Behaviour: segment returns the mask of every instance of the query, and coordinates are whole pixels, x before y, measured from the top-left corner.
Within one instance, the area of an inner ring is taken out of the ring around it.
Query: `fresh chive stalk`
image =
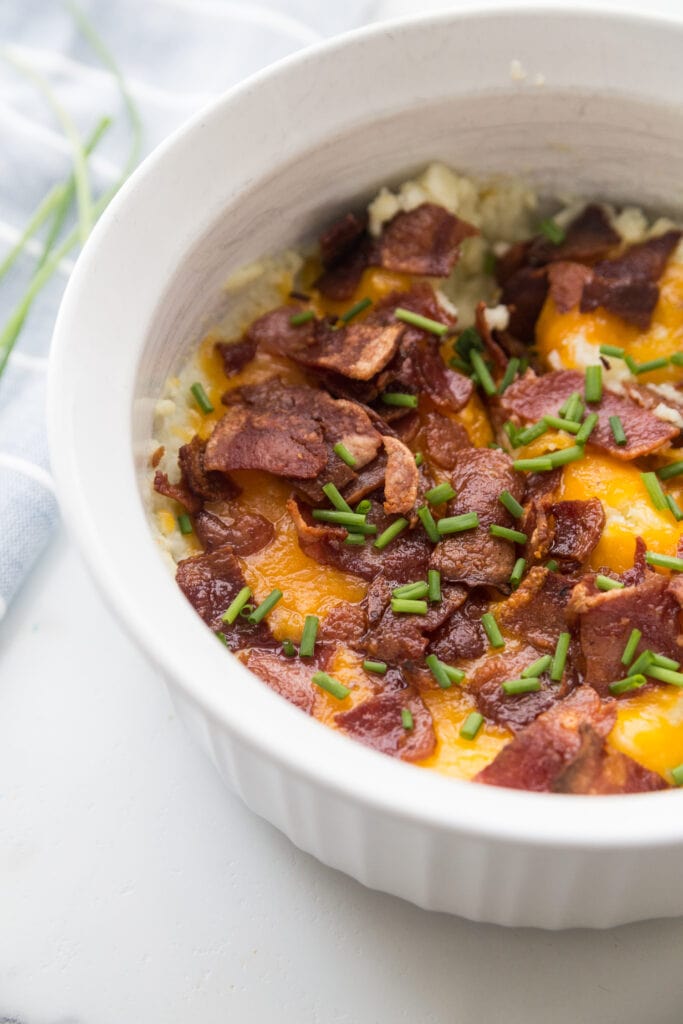
[[[232,625],[251,597],[251,590],[248,586],[244,586],[237,594],[221,617],[222,622],[229,625]]]
[[[448,326],[432,319],[413,312],[402,307],[397,307],[394,312],[396,319],[438,336],[442,336],[448,332]]]
[[[585,445],[598,422],[599,417],[597,413],[590,413],[582,423],[575,439],[578,445]]]
[[[324,672],[316,672],[312,678],[312,682],[320,688],[324,690],[339,700],[345,699],[350,694],[350,689],[331,676]]]
[[[460,729],[460,736],[465,739],[474,741],[483,724],[485,718],[479,712],[473,711],[468,715]]]
[[[325,494],[333,506],[339,511],[353,513],[352,509],[343,497],[334,483],[330,482],[323,485],[322,489]]]
[[[282,591],[275,587],[268,596],[255,609],[248,617],[248,622],[252,624],[259,624],[274,607],[283,596]]]
[[[550,669],[550,677],[552,681],[557,682],[561,681],[565,666],[570,642],[570,634],[567,632],[562,632],[559,636]]]
[[[441,575],[439,571],[434,569],[428,569],[428,595],[429,601],[433,603],[440,602],[442,598],[441,585]]]
[[[403,598],[391,598],[391,610],[397,614],[409,614],[426,615],[428,610],[427,602],[423,600]]]
[[[350,467],[353,468],[357,465],[357,459],[346,447],[342,442],[338,442],[333,446],[333,450],[338,457]]]
[[[385,392],[380,396],[383,403],[387,405],[395,407],[414,408],[418,408],[418,397],[412,394],[397,392]]]
[[[653,505],[658,510],[664,510],[668,509],[666,498],[657,475],[653,472],[641,472],[641,479],[647,490]]]
[[[369,297],[365,297],[357,302],[341,315],[340,318],[342,322],[347,323],[366,309],[372,305],[372,301]]]
[[[507,489],[506,489],[501,492],[498,499],[514,518],[521,518],[524,514],[524,508]]]
[[[518,695],[533,692],[538,692],[541,688],[541,684],[538,678],[519,678],[512,679],[502,683],[502,689],[508,695]]]
[[[307,615],[305,619],[299,649],[299,653],[300,657],[311,657],[314,655],[315,647],[319,625],[319,618],[315,615]]]
[[[438,534],[442,536],[465,531],[475,528],[479,525],[479,521],[478,514],[473,511],[455,516],[443,518],[436,523]]]
[[[177,516],[178,526],[181,534],[188,535],[193,532],[192,522],[190,518],[185,512]]]
[[[399,518],[392,523],[374,542],[374,547],[379,550],[383,550],[392,541],[408,526],[408,521],[404,518]]]
[[[526,566],[526,559],[521,557],[516,560],[510,578],[510,584],[513,590],[517,589],[523,576]]]
[[[375,674],[384,675],[388,669],[387,663],[380,661],[368,660],[364,660],[362,666],[364,670]]]
[[[496,394],[497,389],[488,367],[481,354],[473,348],[470,354],[471,363],[477,376],[478,381],[485,393],[489,396]]]
[[[644,675],[639,674],[632,674],[625,678],[609,685],[609,689],[610,693],[616,696],[634,690],[639,689],[645,685],[647,681]]]
[[[437,543],[440,539],[440,535],[438,531],[436,522],[427,506],[423,506],[418,509],[417,514],[429,539],[433,543]]]
[[[588,366],[585,371],[585,375],[584,396],[587,403],[593,403],[600,402],[602,398],[602,365],[596,365],[594,366]]]
[[[493,648],[501,648],[505,646],[505,641],[501,633],[495,617],[492,613],[488,612],[481,616],[481,623],[485,631],[490,643]]]
[[[509,360],[503,377],[498,388],[498,393],[502,395],[513,381],[519,369],[520,361],[518,357],[514,357]]]
[[[536,678],[540,676],[550,668],[552,661],[552,655],[543,655],[524,669],[520,674],[522,678]]]
[[[598,574],[595,579],[595,583],[598,589],[604,592],[615,589],[624,589],[624,583],[602,574]]]
[[[413,716],[409,708],[401,708],[401,718],[402,724],[404,729],[408,731],[412,730],[414,726]]]
[[[642,637],[642,633],[638,628],[633,628],[630,635],[621,658],[621,663],[626,666],[633,660],[638,645]]]
[[[452,486],[448,483],[443,483],[427,491],[424,496],[427,501],[431,504],[436,505],[449,501],[456,496],[456,492]]]

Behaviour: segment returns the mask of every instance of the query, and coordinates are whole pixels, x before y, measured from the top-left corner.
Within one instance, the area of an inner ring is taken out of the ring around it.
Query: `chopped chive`
[[[663,368],[669,365],[669,359],[665,357],[660,357],[637,365],[637,369],[635,371],[636,375],[642,374]]]
[[[503,377],[498,388],[498,393],[503,394],[513,381],[519,369],[520,361],[518,357],[513,357],[508,363]]]
[[[408,525],[408,521],[404,518],[399,518],[390,525],[377,539],[374,543],[374,547],[380,550],[384,549],[387,545],[399,535]]]
[[[285,639],[282,645],[283,649],[283,653],[285,657],[294,657],[296,654],[296,649],[294,645],[291,640]]]
[[[191,534],[193,531],[192,522],[190,518],[185,512],[177,516],[178,526],[181,534],[186,535]]]
[[[444,664],[438,659],[436,655],[432,654],[426,657],[425,661],[438,685],[443,689],[447,689],[451,687],[454,681],[445,670]]]
[[[573,402],[580,397],[578,392],[573,392],[565,401],[558,411],[558,415],[562,418],[566,418],[567,412],[570,408]]]
[[[451,517],[442,518],[437,524],[437,531],[440,536],[461,532],[475,528],[479,525],[479,518],[477,512],[470,512]]]
[[[439,336],[443,336],[449,329],[447,325],[416,313],[402,307],[397,307],[394,312],[394,315],[398,320]]]
[[[645,671],[648,676],[675,686],[683,686],[683,673],[652,665]]]
[[[495,524],[491,524],[489,528],[489,532],[493,536],[508,540],[512,542],[523,544],[528,540],[526,533]]]
[[[219,631],[214,634],[224,646],[228,647],[228,641],[226,636],[224,632]]]
[[[474,711],[469,714],[462,725],[459,733],[462,738],[470,740],[474,740],[482,726],[485,718],[478,712]]]
[[[563,228],[559,225],[551,218],[546,218],[539,223],[539,231],[554,245],[560,245],[565,240],[566,234]]]
[[[583,401],[579,393],[575,392],[570,397],[564,415],[561,411],[560,415],[570,421],[576,422],[580,422],[585,411]]]
[[[213,412],[214,408],[208,397],[204,388],[201,382],[196,382],[191,386],[190,390],[200,409],[203,413],[208,414]]]
[[[351,546],[363,546],[365,543],[365,535],[358,533],[349,533],[347,537],[344,540],[344,544]]]
[[[671,364],[678,366],[683,366],[683,352],[680,351],[673,354],[669,357]]]
[[[526,565],[526,559],[521,557],[516,560],[510,578],[510,584],[513,590],[517,589],[521,581]]]
[[[495,618],[491,612],[483,614],[481,618],[481,623],[492,647],[499,648],[505,646],[505,641],[501,633]]]
[[[373,673],[383,675],[387,672],[387,663],[380,661],[368,660],[364,660],[362,666],[364,670]]]
[[[366,525],[365,518],[362,514],[338,510],[313,509],[311,514],[315,520],[349,527],[362,527]]]
[[[249,615],[254,611],[256,606],[252,603],[246,603],[240,611],[239,616],[248,619]]]
[[[356,316],[372,305],[372,301],[368,296],[358,301],[340,316],[341,321],[347,323]]]
[[[586,366],[585,375],[584,395],[586,403],[593,403],[600,402],[602,397],[602,365]]]
[[[429,503],[435,505],[448,501],[455,497],[456,492],[452,486],[448,483],[443,483],[427,491],[424,496]]]
[[[450,357],[449,363],[450,367],[458,370],[462,373],[467,375],[471,372],[471,368],[464,360],[457,356]]]
[[[654,656],[650,650],[644,650],[632,665],[629,670],[629,674],[645,673],[649,668],[652,665]]]
[[[547,456],[553,468],[556,468],[569,463],[580,460],[585,455],[583,445],[576,445],[567,448],[552,452]]]
[[[404,729],[408,730],[412,730],[414,725],[413,716],[409,708],[401,708],[401,718],[402,724]]]
[[[500,450],[502,451],[503,449],[501,445],[494,441],[491,441],[487,443],[487,447],[494,450]]]
[[[558,571],[559,567],[559,563],[554,559],[550,559],[545,566],[549,571],[554,572]]]
[[[595,583],[598,589],[602,591],[609,591],[615,589],[624,589],[624,583],[602,574],[598,574],[595,579]]]
[[[248,586],[244,586],[237,594],[221,617],[221,621],[230,625],[234,624],[238,616],[245,606],[251,596],[251,590]]]
[[[495,273],[497,259],[495,255],[492,251],[488,251],[483,255],[482,266],[482,270],[484,274],[491,276]]]
[[[664,510],[668,509],[666,498],[658,478],[654,472],[641,472],[641,479],[648,492],[654,507],[659,510]]]
[[[623,358],[625,354],[625,350],[621,347],[609,345],[600,345],[599,350],[601,354],[618,358]]]
[[[646,684],[647,681],[644,675],[639,674],[631,674],[627,677],[617,682],[610,684],[608,688],[611,694],[616,696],[632,690],[639,689]]]
[[[513,469],[518,471],[535,472],[543,472],[553,470],[553,465],[549,457],[544,456],[526,459],[518,459],[513,462]]]
[[[437,543],[440,539],[440,535],[437,529],[436,523],[430,511],[425,505],[418,509],[417,514],[429,539],[433,543]]]
[[[442,667],[450,681],[459,684],[465,679],[465,672],[443,662],[441,662]]]
[[[319,625],[319,618],[315,615],[306,615],[299,648],[299,653],[300,657],[313,657]]]
[[[663,655],[654,654],[652,658],[652,664],[658,667],[669,669],[675,671],[680,668],[680,663]]]
[[[541,419],[539,422],[517,432],[515,442],[515,447],[521,447],[529,444],[540,437],[548,431],[548,424]]]
[[[664,480],[683,474],[683,460],[670,464],[657,470],[657,474],[660,479]]]
[[[637,375],[639,367],[634,358],[628,354],[624,354],[624,361],[632,374]]]
[[[312,678],[312,682],[319,687],[338,699],[343,700],[349,695],[350,689],[345,686],[340,682],[324,672],[316,672]]]
[[[418,400],[417,396],[410,394],[398,392],[388,392],[381,395],[381,400],[384,404],[396,407],[417,408],[418,404]]]
[[[679,786],[683,785],[683,764],[679,765],[679,766],[672,768],[670,773],[675,785]]]
[[[309,322],[315,318],[315,311],[308,309],[310,310],[301,311],[290,316],[289,323],[293,326],[299,326]]]
[[[372,502],[368,499],[362,499],[357,505],[354,511],[358,514],[365,516],[372,508]]]
[[[453,345],[454,352],[467,362],[470,358],[472,351],[476,351],[483,352],[485,347],[480,334],[474,326],[470,326],[461,331]],[[471,370],[471,366],[468,365],[466,369]]]
[[[428,610],[427,602],[422,600],[403,598],[391,598],[391,609],[394,613],[401,614],[409,614],[426,615]]]
[[[609,416],[609,422],[615,442],[619,446],[623,446],[627,444],[627,440],[620,417],[617,415]]]
[[[440,602],[442,598],[441,587],[441,576],[439,570],[429,569],[428,572],[428,597],[430,602]]]
[[[525,668],[520,674],[522,678],[536,678],[543,674],[550,666],[552,662],[552,655],[544,655]]]
[[[485,393],[489,396],[493,396],[497,390],[489,369],[480,353],[473,348],[470,353],[470,357],[471,363],[477,375],[478,380]]]
[[[670,510],[677,522],[683,520],[683,511],[675,500],[671,494],[666,494],[665,497]]]
[[[597,413],[590,413],[581,425],[575,439],[578,445],[584,445],[588,440],[597,423],[599,418]]]
[[[338,511],[342,511],[351,513],[352,509],[342,496],[335,484],[330,482],[323,485],[322,489],[325,494]]]
[[[426,597],[429,590],[427,582],[419,581],[414,583],[406,584],[392,590],[392,596],[396,598],[403,598],[416,599]]]
[[[371,536],[377,534],[377,526],[366,522],[361,524],[352,524],[346,527],[349,533],[357,533],[364,536]]]
[[[517,678],[502,683],[502,689],[508,695],[516,695],[540,691],[541,685],[539,678]]]
[[[638,645],[642,636],[642,632],[638,628],[633,628],[630,635],[621,658],[621,662],[623,665],[627,665],[633,660]]]
[[[570,634],[567,632],[562,632],[559,636],[551,664],[550,675],[551,680],[555,682],[561,681],[565,666],[570,642]]]
[[[355,467],[357,464],[357,459],[346,447],[342,442],[338,442],[333,446],[333,450],[337,456],[351,468]]]
[[[573,421],[559,417],[547,415],[543,417],[543,422],[549,427],[559,430],[563,430],[574,434],[578,434],[580,428],[579,424]]]
[[[503,428],[513,447],[517,447],[517,440],[518,428],[512,421],[508,420],[503,424]]]
[[[269,613],[282,597],[282,593],[278,588],[274,588],[268,596],[256,608],[248,617],[249,624],[259,624],[265,617]]]
[[[415,463],[418,468],[424,463],[424,457],[422,452],[416,452],[415,455]]]

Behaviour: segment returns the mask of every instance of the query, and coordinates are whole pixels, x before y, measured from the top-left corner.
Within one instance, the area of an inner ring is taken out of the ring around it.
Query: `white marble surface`
[[[102,604],[70,543],[60,535],[0,627],[0,1016],[31,1024],[244,1024],[383,1024],[387,1021],[440,1024],[471,1020],[517,1024],[678,1024],[681,1018],[683,921],[652,922],[599,933],[506,930],[424,912],[394,898],[373,893],[302,853],[225,791],[211,767],[177,722],[163,683],[127,641]]]

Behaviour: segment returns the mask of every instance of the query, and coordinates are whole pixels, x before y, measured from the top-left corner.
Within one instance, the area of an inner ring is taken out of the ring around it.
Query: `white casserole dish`
[[[477,175],[518,173],[548,195],[565,192],[632,201],[666,211],[683,209],[683,111],[674,105],[683,90],[683,27],[664,18],[509,9],[434,17],[372,28],[306,51],[260,74],[223,97],[164,144],[139,169],[99,223],[71,278],[57,324],[53,347],[49,407],[52,459],[67,521],[105,597],[138,643],[167,678],[180,713],[234,791],[302,848],[366,884],[431,908],[510,926],[602,927],[639,919],[683,914],[683,890],[677,883],[683,835],[679,792],[609,797],[547,796],[453,781],[375,753],[311,720],[281,699],[218,646],[174,583],[152,536],[141,495],[154,405],[164,381],[196,340],[230,273],[257,257],[312,236],[330,217],[435,158]],[[518,60],[527,78],[511,77],[511,60]]]

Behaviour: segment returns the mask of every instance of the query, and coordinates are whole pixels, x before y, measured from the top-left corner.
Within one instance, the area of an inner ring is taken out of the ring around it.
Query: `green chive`
[[[513,357],[508,363],[503,377],[498,388],[498,393],[503,394],[513,381],[519,369],[520,361],[517,357]]]
[[[248,586],[244,586],[237,594],[221,617],[221,621],[230,625],[234,624],[238,616],[247,603],[251,595],[251,590]]]
[[[632,690],[639,689],[646,684],[647,680],[643,674],[632,674],[627,677],[617,682],[610,684],[608,688],[611,694],[616,696]]]
[[[305,619],[299,650],[300,657],[313,657],[319,625],[319,618],[315,615],[307,615]]]
[[[443,483],[427,491],[424,496],[429,503],[435,505],[443,503],[450,500],[455,497],[456,492],[449,483]]]
[[[344,699],[350,694],[350,689],[345,686],[340,682],[324,672],[318,672],[311,678],[313,683],[333,696],[340,700]]]
[[[551,680],[555,682],[561,681],[565,666],[570,642],[570,634],[567,632],[562,632],[559,636],[556,647],[551,666],[550,675]]]
[[[517,432],[515,440],[515,447],[521,447],[529,444],[540,437],[548,431],[548,424],[542,420],[531,426]]]
[[[548,458],[553,468],[556,468],[569,463],[580,460],[584,455],[584,449],[582,445],[577,445],[549,453]]]
[[[422,465],[424,461],[424,457],[422,452],[416,452],[415,455],[415,463],[418,468]]]
[[[516,560],[510,578],[510,584],[513,590],[517,589],[521,581],[526,565],[526,559],[521,557]]]
[[[570,398],[564,417],[568,420],[575,422],[580,422],[584,414],[585,410],[584,404],[580,394],[576,391]]]
[[[624,354],[624,361],[632,374],[637,375],[639,367],[634,358],[628,354]]]
[[[566,234],[563,228],[559,225],[552,218],[548,218],[541,221],[539,225],[539,231],[554,245],[560,245],[565,240]]]
[[[683,366],[683,352],[676,352],[669,357],[670,361],[673,365],[679,366]]]
[[[657,470],[657,474],[660,479],[664,480],[683,474],[683,461],[677,461]]]
[[[368,660],[364,660],[362,665],[363,669],[369,672],[382,675],[386,674],[387,668],[387,663],[379,661]]]
[[[259,624],[265,617],[269,613],[282,597],[282,593],[278,588],[274,588],[271,592],[257,608],[249,615],[248,620],[251,624]]]
[[[428,596],[430,602],[440,602],[442,598],[441,587],[441,578],[439,570],[429,569],[428,572]]]
[[[224,646],[228,647],[228,641],[225,633],[219,631],[214,634]]]
[[[645,672],[648,676],[675,686],[683,686],[683,673],[651,665]]]
[[[654,654],[649,650],[644,650],[639,656],[629,669],[629,674],[634,674],[645,673],[649,669],[653,662]]]
[[[345,323],[347,323],[356,316],[372,305],[372,300],[367,297],[358,301],[339,317]]]
[[[462,738],[469,740],[474,740],[482,726],[485,718],[480,713],[475,711],[470,713],[462,725],[459,733]]]
[[[573,402],[580,397],[578,392],[573,392],[565,401],[558,411],[558,415],[562,418],[566,418],[567,412],[570,408]]]
[[[417,396],[411,394],[396,392],[388,392],[381,395],[381,401],[387,405],[396,407],[417,408],[418,404],[418,400]]]
[[[414,599],[426,597],[429,589],[427,582],[419,581],[418,582],[406,584],[396,588],[392,592],[392,596],[398,598],[407,598]]]
[[[449,665],[441,661],[442,670],[443,669],[450,681],[459,684],[465,679],[465,672]]]
[[[503,429],[508,437],[512,446],[518,448],[517,441],[518,428],[512,421],[508,420],[503,425]]]
[[[491,277],[495,272],[497,260],[495,255],[492,251],[488,251],[483,255],[482,266],[482,271]]]
[[[363,546],[365,543],[365,537],[363,534],[355,533],[349,533],[347,537],[343,540],[345,544],[351,546]]]
[[[459,670],[450,668],[438,659],[436,655],[432,654],[426,657],[425,661],[436,681],[441,689],[449,689],[454,682],[458,683],[464,678],[464,674]]]
[[[600,345],[599,350],[601,354],[618,358],[623,358],[625,354],[625,350],[619,347],[610,345]]]
[[[602,365],[588,366],[585,371],[585,375],[584,396],[587,403],[595,403],[601,401],[602,395]]]
[[[479,521],[478,514],[474,511],[451,517],[442,518],[437,524],[437,531],[440,536],[461,532],[475,528],[479,525]]]
[[[641,472],[641,479],[645,486],[648,492],[654,507],[659,510],[664,510],[668,508],[666,498],[658,478],[654,472]]]
[[[411,712],[408,708],[401,708],[401,719],[404,729],[408,730],[412,730],[414,725],[413,716]]]
[[[596,413],[589,414],[581,425],[575,439],[578,445],[584,445],[589,438],[598,421],[598,414]]]
[[[299,326],[309,322],[314,319],[316,313],[312,310],[305,310],[290,316],[290,325],[295,326]]]
[[[479,382],[485,393],[489,396],[493,396],[497,390],[489,369],[480,353],[474,349],[470,353],[470,359],[477,376]]]
[[[495,524],[491,524],[489,528],[489,533],[493,536],[508,540],[512,542],[523,544],[527,542],[527,536],[525,533]]]
[[[313,509],[311,514],[314,519],[318,521],[341,525],[349,527],[362,527],[366,525],[365,516],[358,513],[354,513],[350,511]]]
[[[362,499],[357,505],[354,511],[358,514],[365,516],[372,508],[372,502],[368,499]]]
[[[627,440],[620,417],[617,415],[609,416],[609,422],[615,442],[619,446],[623,446],[627,444]]]
[[[507,681],[502,684],[503,691],[508,695],[516,695],[539,691],[541,688],[541,684],[538,678],[519,678]]]
[[[677,522],[683,520],[683,511],[675,500],[671,494],[665,494],[667,504]]]
[[[182,535],[186,535],[191,534],[193,531],[192,523],[189,515],[184,513],[177,516],[177,520],[179,529]]]
[[[446,334],[449,328],[444,324],[401,307],[397,307],[394,312],[396,319],[421,329],[439,336]]]
[[[333,446],[333,450],[337,456],[351,468],[355,467],[357,464],[357,459],[346,447],[342,442],[338,442]]]
[[[663,368],[669,365],[669,359],[665,357],[660,357],[641,364],[637,364],[636,374],[639,375],[659,369]]]
[[[652,660],[652,664],[658,667],[669,669],[675,671],[680,668],[680,663],[663,655],[654,654]]]
[[[391,609],[394,613],[401,614],[411,614],[426,615],[428,610],[427,603],[425,600],[421,600],[401,598],[391,598]]]
[[[404,518],[399,518],[390,525],[377,539],[374,543],[374,547],[380,550],[384,549],[387,545],[399,535],[408,525],[408,521]]]
[[[285,657],[294,657],[296,654],[296,649],[294,645],[290,639],[284,640],[282,645],[283,649],[283,653]]]
[[[683,785],[683,764],[678,766],[671,769],[671,775],[675,785],[679,786]]]
[[[559,430],[563,430],[577,435],[580,429],[579,424],[574,421],[554,416],[544,416],[543,421],[547,426]]]
[[[624,583],[620,581],[611,578],[602,574],[598,574],[595,579],[595,583],[598,589],[602,591],[607,591],[615,589],[620,589],[624,588]]]
[[[550,666],[552,662],[552,655],[544,655],[525,668],[521,673],[521,678],[536,678],[543,674]]]
[[[239,613],[240,617],[247,619],[255,609],[256,606],[252,603],[246,603],[240,611]]]
[[[486,633],[490,643],[493,648],[500,648],[505,646],[505,641],[501,633],[495,618],[491,612],[483,614],[481,618],[481,623]]]
[[[190,390],[197,404],[202,412],[206,414],[212,413],[214,409],[203,386],[200,382],[196,382],[191,386]]]
[[[433,543],[437,543],[440,539],[440,535],[437,529],[436,523],[430,511],[425,505],[418,509],[417,514],[429,539]]]
[[[547,562],[545,567],[550,571],[555,573],[559,568],[559,564],[556,560],[552,559]]]
[[[352,513],[352,509],[343,497],[334,483],[330,482],[322,486],[323,491],[331,503],[339,511]]]
[[[462,373],[467,375],[471,372],[471,368],[464,360],[457,356],[450,358],[449,363],[450,367],[458,370]]]
[[[633,660],[638,645],[642,637],[642,633],[638,628],[633,628],[630,635],[622,656],[621,661],[622,665],[627,665]]]
[[[518,459],[513,462],[513,469],[518,471],[535,472],[543,472],[553,470],[553,465],[549,457],[544,456],[535,458],[523,459]]]

